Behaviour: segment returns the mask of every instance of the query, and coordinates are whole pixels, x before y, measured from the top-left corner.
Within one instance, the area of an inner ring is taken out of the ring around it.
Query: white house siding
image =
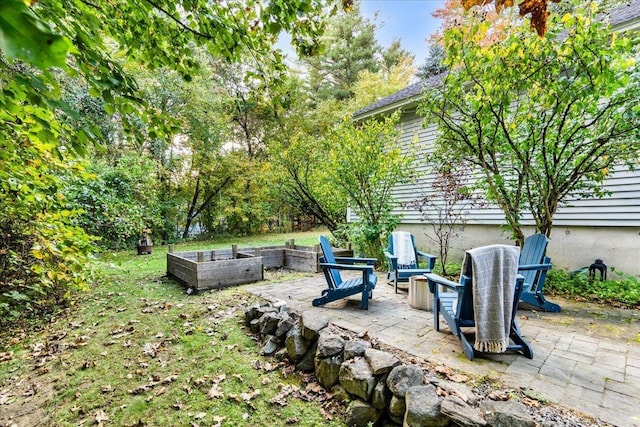
[[[617,168],[606,182],[605,187],[611,194],[600,199],[571,200],[556,213],[548,253],[555,266],[571,270],[590,265],[597,258],[603,259],[606,264],[624,272],[640,277],[640,171],[631,172],[625,168]],[[400,143],[405,150],[414,144],[420,159],[415,168],[413,182],[396,186],[393,192],[394,197],[399,203],[394,213],[403,215],[399,229],[412,232],[421,248],[436,254],[438,248],[426,238],[425,233],[431,227],[421,220],[421,215],[416,209],[404,207],[429,190],[434,176],[424,159],[424,153],[431,152],[437,133],[436,126],[422,127],[422,119],[413,112],[407,112],[399,124],[401,131]],[[485,208],[469,210],[467,217],[468,223],[460,232],[460,236],[452,244],[451,260],[460,260],[464,250],[475,246],[509,242],[498,226],[505,224],[503,212],[493,205]],[[533,225],[533,221],[524,219],[523,224]],[[349,221],[356,218],[349,212]],[[535,231],[531,226],[526,232],[531,233]]]

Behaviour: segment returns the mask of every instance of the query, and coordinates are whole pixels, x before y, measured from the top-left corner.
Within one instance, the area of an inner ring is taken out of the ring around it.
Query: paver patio
[[[247,285],[245,289],[270,301],[283,300],[293,310],[316,310],[330,319],[335,325],[359,333],[366,332],[379,341],[421,358],[443,364],[469,374],[490,376],[513,388],[529,388],[538,392],[550,401],[617,426],[640,426],[640,313],[636,310],[623,310],[607,309],[591,304],[579,304],[557,300],[563,308],[563,313],[548,313],[523,310],[518,311],[518,319],[523,335],[533,346],[534,356],[531,360],[519,355],[510,354],[481,356],[470,362],[465,358],[458,340],[450,332],[441,318],[441,332],[434,331],[432,312],[410,308],[406,292],[395,294],[381,274],[368,310],[359,310],[359,295],[319,307],[312,307],[311,302],[327,286],[324,277],[319,273],[305,278],[285,283]]]

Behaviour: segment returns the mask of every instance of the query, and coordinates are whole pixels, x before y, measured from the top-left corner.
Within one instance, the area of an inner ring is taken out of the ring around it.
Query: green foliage
[[[545,289],[556,295],[571,299],[610,304],[610,305],[636,309],[640,307],[640,282],[637,278],[611,268],[611,277],[604,281],[598,279],[590,280],[585,269],[574,273],[569,273],[564,270],[552,270],[548,273],[545,284]]]
[[[0,322],[9,322],[21,317],[31,316],[51,309],[53,305],[65,303],[73,291],[84,287],[91,273],[88,268],[92,242],[85,232],[76,225],[77,213],[68,207],[62,190],[65,178],[73,175],[86,176],[85,165],[74,158],[80,148],[75,140],[69,140],[70,128],[58,120],[54,108],[58,105],[51,100],[55,88],[42,86],[30,69],[20,64],[13,66],[0,62],[0,119],[3,124],[0,128],[0,231]]]
[[[136,156],[127,156],[120,158],[114,166],[98,161],[94,162],[89,169],[93,176],[83,179],[75,176],[66,187],[70,206],[81,213],[77,216],[77,222],[88,234],[101,237],[100,243],[103,247],[113,249],[133,247],[136,240],[141,237],[145,229],[158,229],[161,223],[157,195],[155,191],[154,163],[149,159]]]
[[[359,73],[363,71],[377,72],[380,68],[378,56],[381,50],[375,39],[375,25],[364,20],[359,11],[359,5],[357,1],[350,12],[337,15],[329,20],[326,31],[321,40],[324,48],[319,54],[305,59],[309,71],[313,97],[318,100],[326,100],[330,99],[343,100],[350,98],[353,94],[352,88],[359,77]]]
[[[346,193],[349,205],[358,220],[348,225],[348,235],[351,241],[355,242],[363,253],[383,261],[383,241],[397,225],[399,218],[392,213],[394,203],[391,192],[395,185],[407,179],[413,159],[410,153],[403,153],[398,143],[398,131],[396,127],[399,117],[398,113],[380,120],[372,119],[357,124],[349,120],[342,121],[330,131],[324,142],[330,149],[329,167],[333,174],[334,184]]]
[[[29,8],[23,0],[4,0],[0,5],[0,49],[8,59],[22,58],[39,68],[46,68],[50,66],[64,66],[67,52],[71,48],[71,43],[67,38],[55,33],[50,26],[40,20],[36,14]]]
[[[266,4],[259,0],[237,2],[149,1],[82,2],[57,0],[38,2],[6,0],[0,6],[0,181],[0,318],[4,320],[50,306],[67,297],[72,290],[83,287],[89,278],[87,258],[92,247],[91,240],[78,224],[104,235],[110,244],[123,244],[138,232],[143,223],[156,221],[159,207],[166,213],[176,208],[170,197],[155,202],[150,169],[142,158],[139,163],[128,157],[128,171],[120,160],[122,147],[141,157],[147,147],[163,154],[177,132],[175,122],[165,114],[168,109],[143,99],[136,80],[126,69],[172,69],[185,81],[192,81],[200,66],[196,53],[204,50],[215,59],[238,62],[248,50],[258,67],[254,75],[266,80],[283,69],[281,53],[271,51],[277,36],[283,31],[290,32],[295,47],[308,54],[318,51],[318,34],[323,28],[325,2],[318,0],[273,0]],[[107,146],[106,165],[96,165],[97,180],[91,181],[80,160],[92,143]],[[158,172],[164,194],[172,195],[171,177]],[[74,205],[84,207],[82,215],[68,208],[64,193],[72,193]],[[202,136],[191,126],[192,136]],[[201,114],[194,122],[207,120]]]
[[[539,232],[549,236],[557,209],[574,197],[600,197],[606,194],[603,183],[614,167],[637,162],[640,146],[636,142],[639,136],[640,69],[632,35],[611,34],[611,27],[595,18],[595,10],[585,10],[584,3],[573,15],[551,16],[549,31],[543,39],[531,32],[526,24],[513,24],[499,43],[481,43],[492,30],[487,22],[474,22],[470,28],[453,27],[445,32],[446,64],[451,70],[440,87],[427,89],[421,111],[427,116],[427,123],[436,123],[440,131],[437,154],[454,164],[464,161],[472,163],[479,172],[479,184],[489,200],[502,209],[513,238],[522,242],[521,218],[531,215]]]
[[[444,64],[445,56],[446,52],[442,45],[437,42],[432,42],[429,46],[429,53],[424,62],[419,68],[416,76],[421,79],[425,79],[439,74],[447,70],[447,68]]]
[[[318,135],[326,132],[337,120],[337,110],[343,105],[333,101],[321,103],[316,109],[310,110],[303,82],[299,79],[291,77],[282,88],[283,92],[281,98],[285,101],[288,108],[284,108],[283,102],[279,103],[277,114],[278,119],[274,134],[267,136],[268,155],[270,162],[269,174],[271,181],[268,186],[270,199],[281,202],[275,209],[295,215],[304,214],[313,216],[333,233],[343,221],[346,209],[346,197],[332,181],[331,171],[327,166],[328,146],[318,143]]]

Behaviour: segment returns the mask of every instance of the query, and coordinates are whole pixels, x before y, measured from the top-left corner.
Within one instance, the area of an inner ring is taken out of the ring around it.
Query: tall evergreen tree
[[[312,93],[316,94],[318,100],[336,99],[341,100],[349,98],[353,95],[352,87],[357,80],[360,72],[364,70],[376,72],[380,69],[379,55],[381,50],[375,38],[375,25],[363,19],[360,13],[359,5],[356,1],[351,11],[337,14],[329,20],[326,32],[322,39],[325,48],[323,52],[314,57],[307,58],[303,61],[308,66]]]
[[[433,42],[429,48],[429,54],[426,58],[424,63],[419,67],[416,76],[421,79],[426,79],[432,76],[437,75],[443,72],[447,69],[444,63],[445,55],[445,49],[438,42]]]
[[[381,56],[381,66],[383,71],[388,74],[397,66],[405,62],[408,57],[412,63],[414,59],[415,61],[415,56],[406,50],[402,48],[400,39],[394,38],[390,46],[382,51]]]

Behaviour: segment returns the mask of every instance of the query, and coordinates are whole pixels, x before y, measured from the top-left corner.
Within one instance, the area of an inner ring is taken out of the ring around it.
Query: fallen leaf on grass
[[[159,381],[160,384],[168,384],[178,379],[178,375],[174,375],[171,375]]]
[[[0,352],[0,362],[4,362],[9,361],[13,358],[13,352]]]
[[[289,365],[282,368],[282,372],[281,373],[284,378],[287,378],[288,375],[293,373],[297,370],[296,369],[295,365]]]
[[[168,384],[176,380],[179,377],[176,375],[172,375],[161,380],[160,379],[152,378],[152,381],[144,385],[139,386],[134,389],[128,391],[129,394],[133,394],[135,395],[144,393],[148,391],[154,387],[158,385],[163,385]]]
[[[260,390],[258,389],[255,390],[247,393],[241,393],[240,396],[245,402],[248,402],[257,396],[260,395]]]
[[[325,391],[324,387],[320,384],[316,382],[312,382],[308,384],[307,385],[305,389],[307,392],[311,392],[319,394],[324,393]]]
[[[211,427],[220,427],[222,426],[222,422],[227,418],[223,416],[215,416],[213,417],[213,421],[215,424]]]
[[[85,346],[89,343],[87,341],[91,338],[87,336],[81,336],[76,338],[75,338],[73,342],[69,343],[69,346],[73,348],[77,348]]]
[[[95,415],[95,420],[98,425],[102,425],[104,422],[109,420],[109,418],[103,410],[98,410],[96,414]]]
[[[96,366],[96,362],[92,360],[86,360],[88,361],[84,361],[80,368],[84,370],[92,368]]]
[[[22,396],[25,397],[30,397],[35,395],[37,391],[38,385],[34,384],[31,384],[27,390],[22,393]]]
[[[143,353],[148,356],[154,359],[157,353],[157,352],[162,345],[164,343],[160,342],[156,342],[154,343],[146,343],[144,346]]]
[[[222,390],[219,386],[218,384],[214,384],[210,389],[207,394],[208,397],[213,399],[214,398],[220,398],[224,397],[224,394]]]
[[[288,403],[287,397],[295,393],[299,393],[299,388],[296,386],[287,384],[281,386],[280,392],[270,400],[270,404],[271,403],[277,404],[281,406],[286,406]]]
[[[198,386],[202,386],[203,385],[209,380],[208,376],[205,375],[204,377],[195,379],[194,381],[194,385]]]
[[[205,418],[206,414],[205,412],[201,412],[196,414],[195,413],[194,418],[199,419]]]

